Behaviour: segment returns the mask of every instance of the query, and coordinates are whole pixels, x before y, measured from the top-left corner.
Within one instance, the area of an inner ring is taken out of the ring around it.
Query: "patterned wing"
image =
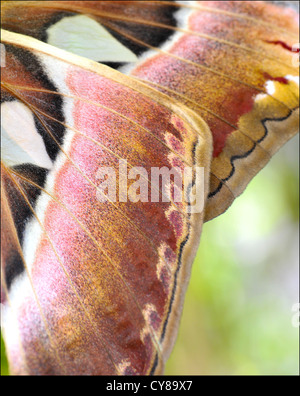
[[[69,374],[145,374],[161,372],[174,340],[191,265],[197,248],[203,220],[208,220],[224,212],[275,152],[299,130],[299,121],[298,16],[296,12],[262,2],[75,1],[9,2],[2,3],[2,26],[13,33],[4,32],[5,66],[2,70],[2,120],[6,151],[2,168],[2,281],[3,321],[11,368],[14,373]],[[187,168],[192,170],[187,179],[184,199],[178,203],[176,177]],[[173,168],[174,179],[156,184],[150,175],[152,170]],[[49,46],[41,41],[106,64],[109,68]],[[198,197],[200,210],[190,210]],[[198,167],[204,168],[204,182],[197,172]]]
[[[279,7],[267,2],[242,1],[158,2],[145,1],[139,2],[94,1],[58,2],[53,1],[41,8],[41,2],[30,2],[24,7],[21,1],[16,8],[13,3],[4,14],[4,26],[17,32],[31,35],[56,45],[60,45],[59,38],[54,42],[55,35],[53,31],[61,24],[77,20],[78,15],[83,14],[95,20],[138,58],[128,63],[126,55],[117,61],[113,58],[95,59],[104,62],[126,74],[131,74],[158,89],[197,112],[207,123],[213,135],[213,153],[209,192],[205,220],[211,219],[224,212],[245,188],[249,182],[281,146],[299,131],[299,61],[297,55],[299,51],[299,16],[293,9]]]
[[[174,339],[190,268],[197,248],[203,217],[203,207],[208,188],[208,179],[212,144],[208,127],[197,115],[158,92],[112,69],[70,54],[31,38],[4,31],[1,36],[6,49],[6,65],[2,71],[2,114],[5,133],[33,160],[24,164],[22,155],[10,152],[10,164],[2,163],[4,249],[2,287],[4,333],[12,372],[17,374],[147,374],[161,371]],[[181,201],[176,199],[176,190],[181,186],[174,181],[176,175],[184,174],[185,168],[190,170],[185,180],[185,196]],[[175,169],[175,176],[157,183],[152,174],[153,169]],[[199,210],[192,210],[194,203],[192,196],[199,185],[203,189]],[[24,141],[29,134],[34,150],[30,152]],[[205,170],[205,181],[196,176],[199,167]],[[150,200],[151,193],[159,199]],[[142,192],[148,197],[142,201]]]

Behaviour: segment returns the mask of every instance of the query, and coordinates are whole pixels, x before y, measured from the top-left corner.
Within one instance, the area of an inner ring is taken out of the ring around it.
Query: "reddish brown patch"
[[[150,316],[150,324],[152,328],[156,331],[158,330],[161,323],[161,319],[156,311],[152,310]]]
[[[268,41],[270,40],[265,40],[265,42],[272,44],[279,45],[283,48],[291,52],[294,52],[299,53],[299,48],[298,48],[294,50],[293,49],[293,48],[286,43],[280,40]]]
[[[166,267],[162,267],[160,273],[160,279],[161,281],[165,292],[168,293],[170,285],[171,279],[170,274]]]
[[[266,80],[270,80],[279,82],[286,85],[288,84],[288,80],[284,77],[272,77],[269,73],[265,72],[264,71],[263,75]]]
[[[176,211],[172,211],[169,216],[169,219],[174,228],[177,238],[179,238],[182,236],[183,230],[183,222],[182,215]]]
[[[126,367],[126,368],[123,374],[126,376],[129,376],[136,375],[136,371],[130,366]]]
[[[252,110],[254,103],[254,98],[258,91],[250,88],[242,88],[234,92],[228,93],[228,97],[224,98],[223,107],[226,107],[230,113],[231,124],[237,126],[239,121],[240,117]],[[210,117],[207,122],[212,132],[214,146],[213,149],[213,157],[215,158],[219,156],[225,147],[227,138],[235,129],[229,124],[224,123],[222,120],[214,117]]]
[[[164,252],[164,256],[168,263],[172,263],[174,262],[176,258],[176,254],[174,253],[170,247],[167,247]]]
[[[178,153],[182,155],[184,154],[184,149],[182,141],[178,140],[174,135],[170,135],[169,140],[168,138],[168,143],[169,143],[171,148]]]

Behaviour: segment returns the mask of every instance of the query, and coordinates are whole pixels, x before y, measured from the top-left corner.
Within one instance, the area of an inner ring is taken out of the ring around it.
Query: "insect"
[[[191,267],[198,247],[203,222],[222,214],[278,149],[299,131],[299,81],[297,60],[298,25],[296,11],[261,2],[43,1],[17,2],[9,1],[2,4],[2,43],[5,56],[2,72],[2,122],[7,150],[1,163],[2,204],[2,238],[1,297],[3,305],[3,328],[11,371],[16,374],[110,374],[129,375],[161,373],[174,344]]]

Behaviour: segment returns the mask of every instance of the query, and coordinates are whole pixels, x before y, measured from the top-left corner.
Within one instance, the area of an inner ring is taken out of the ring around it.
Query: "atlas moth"
[[[1,162],[2,254],[1,279],[2,325],[11,372],[15,374],[104,375],[161,374],[175,341],[191,268],[198,246],[203,222],[222,214],[278,149],[299,131],[299,72],[295,56],[300,51],[295,46],[299,40],[297,11],[265,2],[215,1],[181,2],[149,1],[6,1],[2,3],[2,48],[5,53],[1,76],[1,102],[4,151]],[[176,183],[170,179],[155,187],[160,193],[161,200],[142,202],[139,198],[142,179],[147,181],[148,197],[152,186],[147,177],[152,169],[175,168],[179,172],[188,166],[191,171],[185,194],[188,199],[200,184],[204,204],[200,211],[190,211],[191,199],[175,200]],[[128,175],[134,169],[138,187],[132,189],[135,199],[108,199],[107,190],[111,187],[115,197],[120,198],[121,184],[113,185],[114,178],[99,177],[99,169],[112,169],[115,176]],[[204,177],[198,180],[195,173],[198,168],[204,169]],[[168,199],[162,199],[167,186],[170,192]],[[99,181],[107,185],[99,189]]]

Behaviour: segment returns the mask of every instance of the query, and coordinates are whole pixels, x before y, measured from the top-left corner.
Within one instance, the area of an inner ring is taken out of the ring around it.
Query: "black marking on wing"
[[[137,39],[141,42],[144,42],[154,47],[161,47],[174,34],[174,30],[172,28],[177,26],[177,21],[175,15],[179,8],[171,4],[174,1],[170,1],[170,5],[164,5],[160,7],[160,22],[170,27],[170,28],[166,28],[147,26],[139,23],[135,23],[134,20],[129,22],[119,21],[109,21],[111,25],[116,27],[117,30],[120,30],[128,33]],[[118,41],[131,51],[138,57],[140,57],[150,49],[146,46],[132,40],[111,28],[105,25],[105,19],[103,19],[105,29]],[[125,64],[110,62],[108,65],[113,68],[118,69]]]
[[[15,97],[14,97],[9,93],[6,91],[2,89],[1,90],[1,104],[6,102],[10,102],[15,101]]]
[[[162,343],[164,339],[168,323],[172,309],[173,304],[177,287],[177,279],[182,263],[182,256],[184,248],[189,239],[190,235],[191,225],[188,221],[188,231],[186,236],[180,245],[179,249],[179,253],[177,263],[176,270],[174,274],[174,283],[171,296],[167,314],[166,319],[163,325],[162,333],[160,339],[160,343]],[[153,375],[157,366],[158,362],[158,354],[157,352],[149,375]],[[188,187],[187,190],[191,190],[196,183],[195,174],[194,174],[192,182]],[[193,157],[195,159],[196,152],[196,147],[197,143],[194,143],[192,151]],[[188,218],[190,218],[192,214],[188,213]],[[188,200],[188,206],[190,206],[190,202]],[[187,191],[187,197],[189,194]],[[194,161],[195,166],[195,160]]]
[[[10,208],[20,244],[22,246],[24,238],[24,231],[27,223],[32,216],[32,212],[24,199],[12,181],[8,179],[4,181]],[[11,169],[17,173],[29,179],[41,187],[44,187],[45,182],[48,170],[31,164],[23,164],[21,165],[17,165]],[[19,252],[14,252],[8,259],[5,264],[5,272],[4,274],[7,287],[9,289],[13,281],[18,275],[24,271],[24,264]],[[22,180],[21,186],[31,205],[34,206],[42,190]]]
[[[234,174],[235,172],[235,168],[234,161],[245,158],[251,154],[255,149],[259,143],[260,143],[265,139],[268,134],[268,131],[266,126],[266,122],[271,121],[278,121],[278,122],[286,120],[292,113],[295,109],[290,111],[289,111],[288,115],[284,117],[280,118],[266,118],[261,121],[262,124],[264,129],[264,133],[262,137],[258,140],[254,142],[253,146],[246,152],[240,155],[233,155],[230,159],[231,166],[231,170],[229,174],[226,178],[221,179],[216,189],[208,194],[208,198],[211,198],[217,194],[222,188],[224,183],[230,179]]]
[[[63,125],[65,119],[63,111],[63,100],[61,96],[56,94],[58,91],[54,84],[50,80],[45,72],[43,67],[35,56],[29,51],[25,50],[22,48],[10,45],[6,45],[6,51],[12,53],[30,74],[33,80],[35,80],[39,82],[45,90],[54,92],[54,94],[48,93],[44,93],[42,98],[40,95],[38,98],[39,102],[39,106],[45,113],[50,114],[52,118],[57,120],[58,122],[48,118],[45,122],[47,126],[59,144],[62,144],[65,131],[65,127]],[[47,153],[53,162],[59,151],[58,145],[54,142],[53,138],[41,124],[33,113],[37,131],[39,132],[43,139]]]
[[[128,31],[131,35],[139,40],[155,47],[159,47],[168,40],[169,37],[174,34],[173,29],[160,28],[156,27],[146,26],[132,22],[115,22],[111,23],[119,29],[126,31]],[[119,33],[108,27],[106,28],[112,36],[113,36],[121,43],[135,54],[135,55],[140,56],[146,51],[148,51],[148,48],[138,43],[133,41]],[[176,21],[171,12],[170,14],[170,18],[167,24],[176,28]]]
[[[24,264],[21,256],[18,251],[14,251],[10,250],[10,255],[6,258],[4,275],[5,279],[5,284],[8,291],[10,290],[13,280],[24,271]]]
[[[109,67],[110,67],[114,69],[118,69],[126,65],[128,63],[124,62],[98,62],[100,63]]]

